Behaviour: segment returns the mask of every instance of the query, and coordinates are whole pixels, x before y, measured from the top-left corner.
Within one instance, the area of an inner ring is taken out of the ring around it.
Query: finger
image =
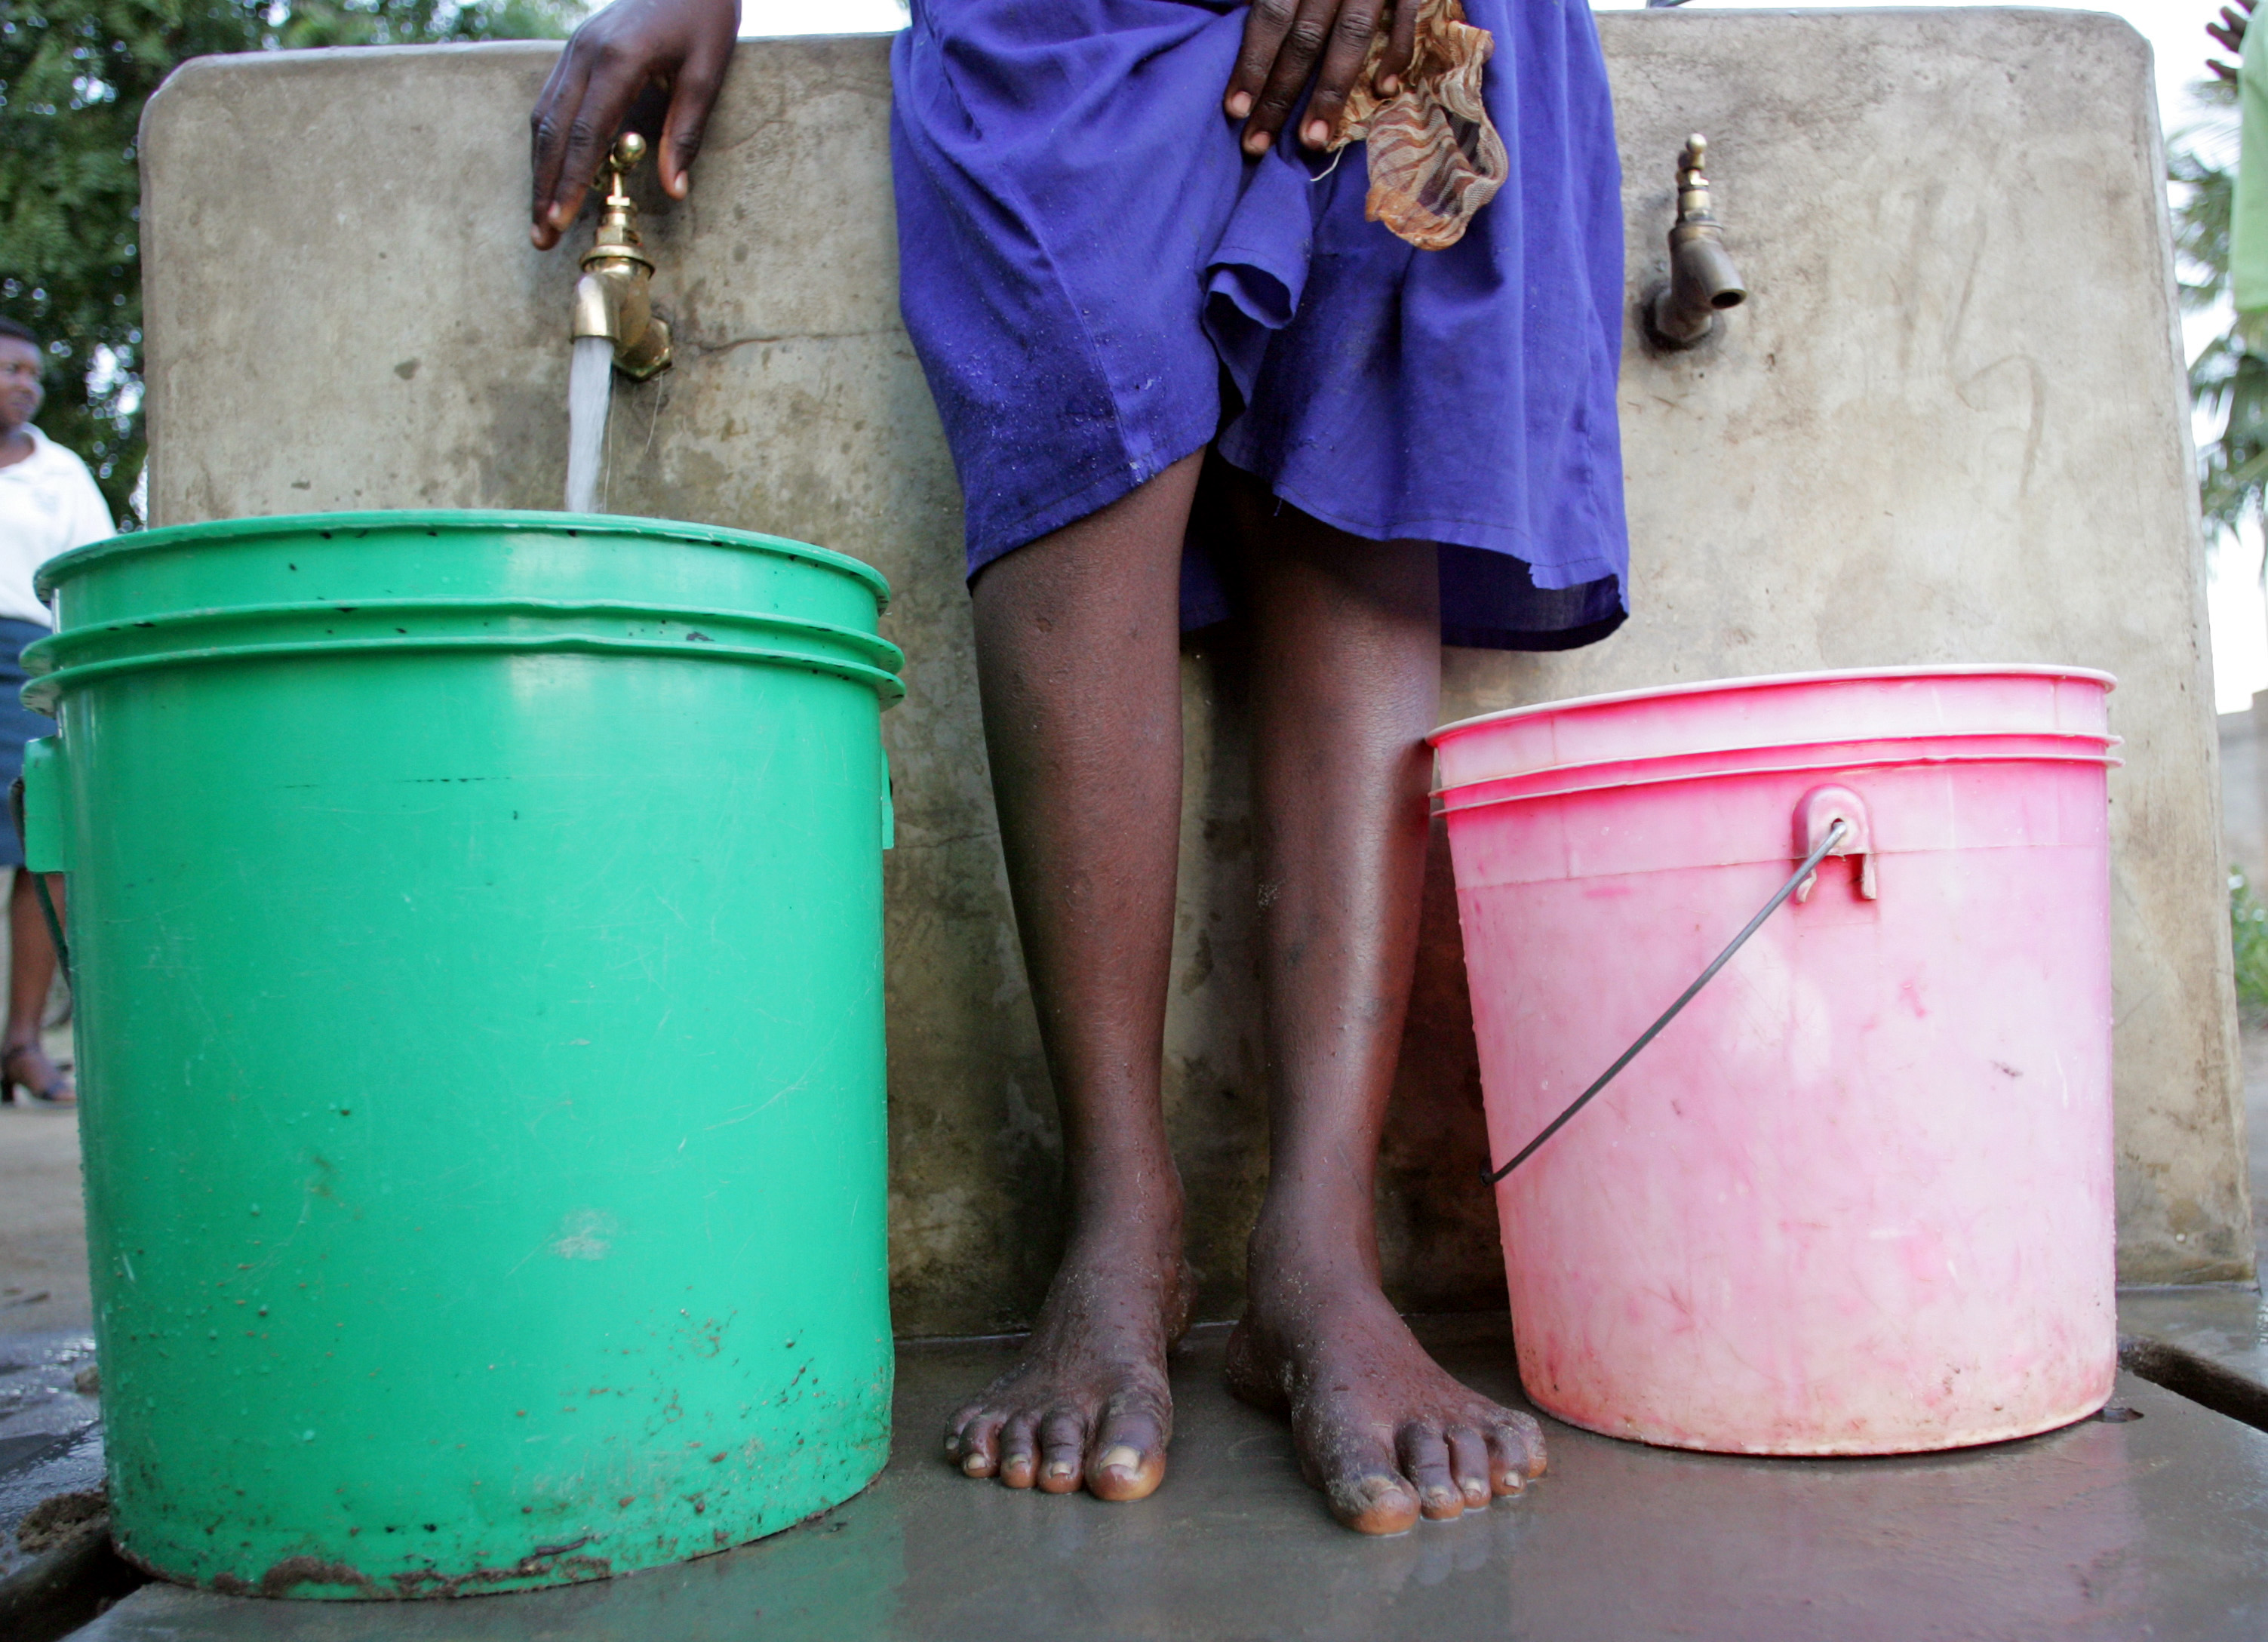
[[[1485,1507],[1491,1497],[1491,1466],[1487,1441],[1479,1431],[1470,1425],[1454,1425],[1446,1434],[1449,1451],[1452,1478],[1468,1509]]]
[[[1403,77],[1409,70],[1415,54],[1418,8],[1418,0],[1404,0],[1393,7],[1387,48],[1381,55],[1376,86],[1381,95],[1391,97],[1401,92]]]
[[[1324,150],[1339,128],[1346,99],[1359,81],[1376,29],[1380,0],[1344,0],[1334,24],[1302,125],[1301,140],[1309,150]]]
[[[1223,105],[1230,119],[1242,121],[1248,116],[1267,80],[1279,45],[1297,15],[1297,0],[1255,0],[1247,9],[1247,19],[1237,61]]]
[[[726,60],[703,53],[689,59],[676,78],[656,162],[663,188],[672,199],[683,199],[689,190],[689,169],[700,149],[708,120],[721,85]]]
[[[981,1478],[993,1476],[998,1471],[998,1436],[1004,1419],[999,1414],[988,1412],[978,1415],[965,1426],[962,1432],[960,1468],[966,1476]]]
[[[565,142],[558,178],[552,193],[548,219],[556,230],[571,224],[642,84],[638,67],[602,49],[599,64],[593,70],[576,105],[569,110],[564,122]]]
[[[1038,1467],[1037,1418],[1030,1413],[1020,1412],[1009,1419],[1002,1430],[999,1440],[998,1478],[1003,1484],[1014,1489],[1030,1489],[1036,1478]]]
[[[1397,1435],[1397,1451],[1403,1472],[1417,1487],[1421,1514],[1430,1521],[1452,1520],[1462,1514],[1463,1500],[1453,1481],[1447,1446],[1440,1432],[1429,1425],[1413,1424],[1404,1426]]]
[[[2234,82],[2239,78],[2237,71],[2228,65],[2217,61],[2208,59],[2206,65],[2214,74],[2223,80]]]
[[[549,209],[556,190],[565,153],[567,113],[579,103],[588,74],[584,56],[571,41],[555,65],[531,114],[532,217],[534,239],[539,248],[549,248],[558,238],[558,229],[549,221]]]
[[[1086,1433],[1085,1419],[1074,1410],[1058,1410],[1049,1414],[1042,1424],[1039,1435],[1042,1458],[1037,1484],[1042,1492],[1064,1493],[1076,1491],[1081,1485]]]
[[[1264,154],[1285,123],[1330,38],[1339,0],[1300,0],[1299,11],[1282,38],[1266,81],[1247,121],[1242,145],[1248,155]]]

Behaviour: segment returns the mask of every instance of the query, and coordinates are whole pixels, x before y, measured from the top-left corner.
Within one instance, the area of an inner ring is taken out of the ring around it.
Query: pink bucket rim
[[[1922,665],[1827,670],[1713,680],[1593,695],[1501,710],[1458,720],[1434,728],[1425,740],[1436,747],[1446,739],[1486,725],[1577,710],[1712,693],[1720,694],[1813,684],[1920,679],[1998,676],[2036,677],[2091,681],[2101,684],[2107,693],[2117,688],[2115,676],[2100,669],[2049,664],[1929,664]]]

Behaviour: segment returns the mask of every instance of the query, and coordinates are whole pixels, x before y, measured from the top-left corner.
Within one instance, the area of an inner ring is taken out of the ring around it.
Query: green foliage
[[[51,353],[42,430],[86,459],[116,514],[123,519],[144,460],[136,129],[144,101],[174,66],[195,55],[255,50],[563,36],[584,11],[578,0],[0,0],[0,312],[37,331]]]
[[[2268,1014],[2268,906],[2264,906],[2241,871],[2232,870],[2229,876],[2230,911],[2236,987],[2241,1009],[2254,1016]]]
[[[2268,510],[2268,326],[2260,316],[2232,317],[2229,326],[2204,347],[2190,367],[2193,402],[2217,423],[2218,432],[2200,443],[2198,453],[2202,505],[2210,534],[2234,533],[2243,516]],[[2183,306],[2193,311],[2226,307],[2229,298],[2230,247],[2237,142],[2235,87],[2216,78],[2191,86],[2191,96],[2205,110],[2204,117],[2175,136],[2168,154],[2168,177],[2175,184],[2173,207],[2176,252]]]

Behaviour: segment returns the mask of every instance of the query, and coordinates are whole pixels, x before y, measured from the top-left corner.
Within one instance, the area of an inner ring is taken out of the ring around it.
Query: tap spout
[[[623,187],[623,175],[644,156],[645,141],[633,132],[622,136],[607,162],[610,180],[593,246],[581,259],[581,270],[573,297],[571,336],[602,337],[613,343],[616,368],[636,380],[645,380],[669,366],[673,359],[668,325],[652,313],[649,289],[654,264],[644,254],[636,225],[637,207]]]
[[[1664,350],[1681,350],[1697,345],[1715,329],[1718,313],[1741,306],[1748,298],[1745,284],[1723,245],[1721,226],[1712,214],[1709,183],[1705,171],[1706,140],[1697,133],[1689,138],[1678,164],[1678,215],[1668,233],[1671,277],[1653,288],[1645,305],[1645,319],[1653,341]]]

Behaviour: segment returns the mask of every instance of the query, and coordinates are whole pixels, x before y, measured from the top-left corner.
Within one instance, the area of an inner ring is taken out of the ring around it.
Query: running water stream
[[[614,345],[606,337],[580,337],[574,339],[569,395],[570,439],[565,500],[566,512],[579,513],[597,512],[612,386]]]

